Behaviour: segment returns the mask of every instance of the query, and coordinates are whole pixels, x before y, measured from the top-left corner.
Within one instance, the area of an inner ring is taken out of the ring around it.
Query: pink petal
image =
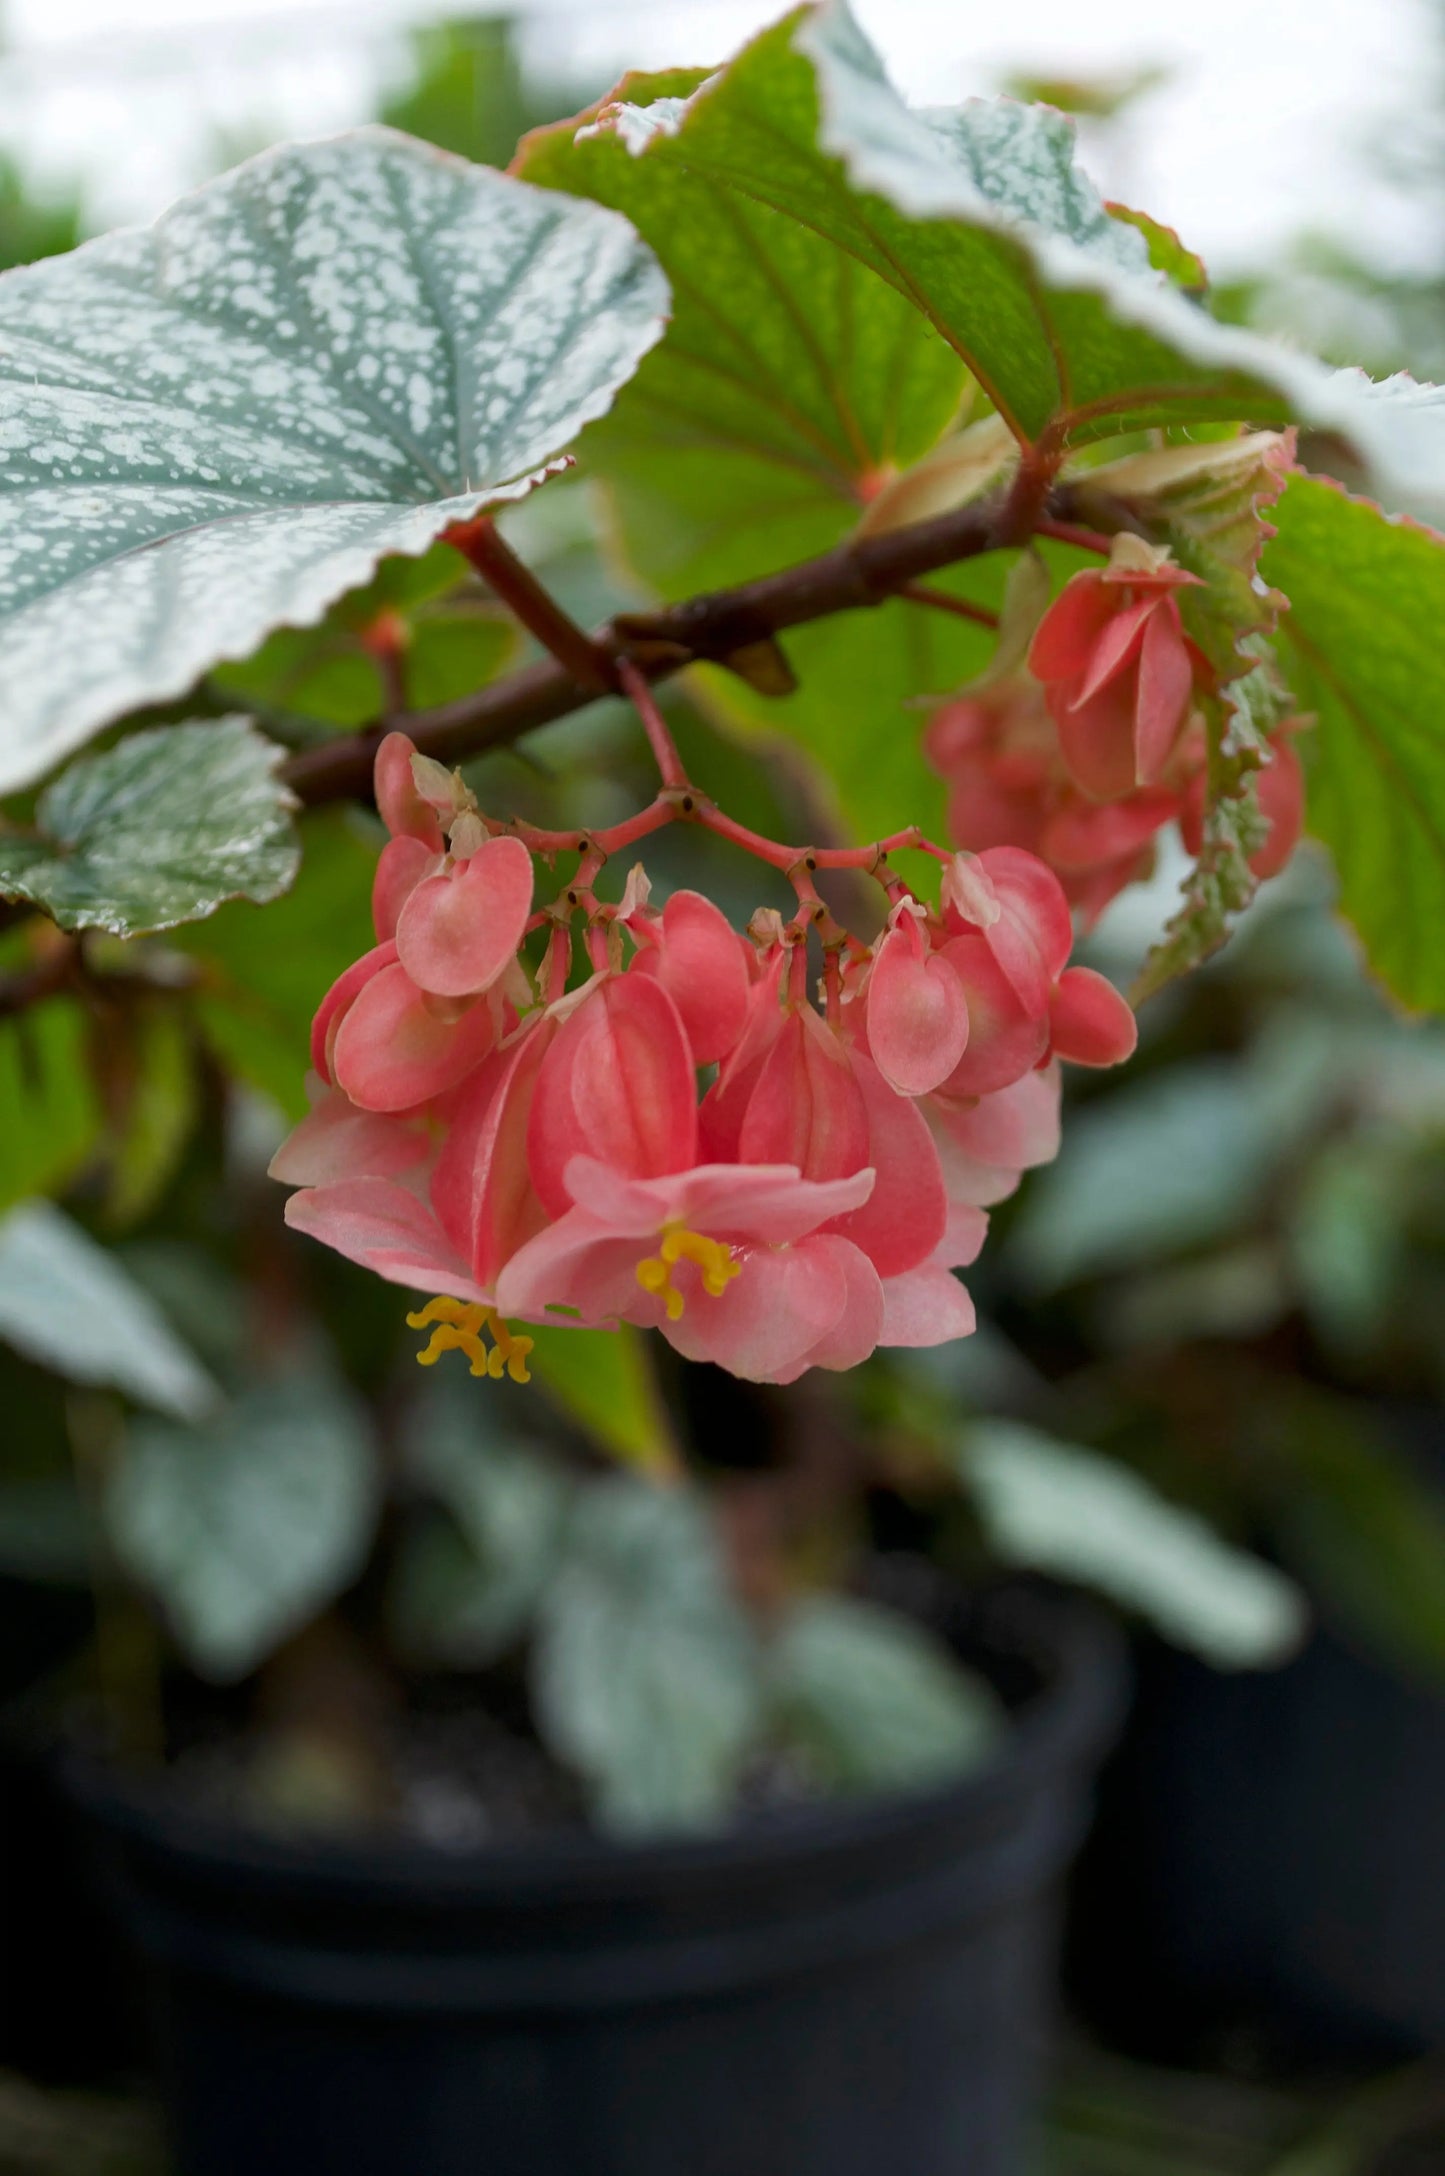
[[[910,915],[883,938],[877,950],[867,984],[868,1040],[874,1061],[892,1086],[903,1095],[921,1095],[938,1086],[961,1060],[969,1035],[969,1012],[963,987],[947,960],[924,949],[915,919]]]
[[[379,813],[393,837],[408,836],[422,841],[435,854],[444,850],[445,840],[437,814],[417,793],[410,761],[415,752],[414,744],[406,734],[392,731],[383,740],[378,748],[374,768],[374,794]]]
[[[1090,702],[1078,707],[1056,702],[1051,693],[1050,708],[1058,729],[1061,754],[1072,778],[1082,791],[1100,801],[1119,799],[1131,793],[1139,782],[1136,770],[1135,733],[1136,685],[1132,673],[1109,687]]]
[[[367,1176],[293,1194],[285,1203],[285,1222],[386,1279],[414,1290],[485,1303],[490,1296],[475,1283],[448,1244],[432,1212],[414,1193],[388,1179]]]
[[[809,1006],[790,1012],[764,1063],[750,1097],[739,1140],[739,1160],[751,1163],[795,1165],[805,1178],[821,1181],[843,1177],[861,1169],[868,1161],[868,1120],[846,1047]]]
[[[1118,608],[1100,632],[1084,672],[1069,692],[1073,706],[1078,707],[1091,701],[1132,662],[1146,638],[1146,631],[1163,603],[1158,596],[1151,595],[1133,604]]]
[[[1073,801],[1053,813],[1044,828],[1038,851],[1058,870],[1083,872],[1135,855],[1180,811],[1178,795],[1156,788],[1137,792],[1124,801],[1107,804]]]
[[[661,1325],[668,1341],[688,1359],[715,1362],[747,1381],[791,1381],[808,1364],[806,1355],[840,1324],[851,1297],[844,1242],[814,1237],[786,1249],[754,1248],[744,1256],[740,1273],[716,1299],[705,1293],[694,1270],[676,1279],[687,1300],[680,1319]]]
[[[592,1159],[578,1157],[567,1164],[566,1181],[577,1204],[621,1234],[651,1237],[673,1222],[729,1243],[788,1244],[865,1202],[873,1188],[876,1176],[870,1167],[843,1179],[824,1183],[804,1181],[793,1166],[702,1165],[669,1177],[651,1181],[627,1179]]]
[[[993,848],[977,857],[980,873],[988,884],[997,910],[993,919],[982,924],[980,932],[1025,1012],[1035,1016],[1046,1009],[1053,985],[1068,960],[1073,941],[1072,920],[1067,899],[1057,876],[1039,857],[1011,844]],[[966,936],[974,933],[959,906],[949,910],[949,925]]]
[[[404,905],[418,885],[440,867],[440,857],[424,840],[403,834],[389,841],[379,857],[372,890],[373,919],[379,941],[385,942],[395,937],[397,921]]]
[[[1069,968],[1059,982],[1050,1017],[1052,1048],[1056,1056],[1079,1064],[1097,1067],[1115,1065],[1131,1056],[1139,1038],[1134,1013],[1123,997],[1105,977],[1086,967]]]
[[[412,979],[422,989],[445,998],[478,994],[495,982],[518,951],[532,907],[533,868],[530,854],[518,838],[490,838],[468,859],[418,884],[402,907],[397,926],[398,956]]]
[[[927,1125],[915,1103],[894,1091],[869,1059],[855,1053],[854,1070],[867,1112],[869,1128],[868,1158],[878,1175],[871,1195],[863,1206],[835,1220],[829,1229],[852,1242],[869,1257],[881,1278],[897,1274],[927,1259],[944,1236],[948,1209],[938,1155]]]
[[[481,1283],[492,1286],[508,1258],[540,1229],[546,1217],[533,1189],[526,1154],[527,1129],[536,1077],[556,1029],[553,1020],[543,1017],[506,1050],[494,1052],[468,1085],[465,1100],[446,1135],[432,1181],[432,1197],[439,1219]]]
[[[789,1382],[814,1366],[837,1372],[853,1368],[868,1358],[881,1340],[885,1317],[885,1287],[873,1265],[859,1249],[840,1240],[822,1238],[810,1244],[841,1246],[847,1250],[836,1256],[844,1273],[847,1296],[842,1314],[823,1338],[808,1350],[791,1374],[776,1379]]]
[[[310,1056],[313,1069],[327,1085],[333,1084],[330,1061],[336,1033],[342,1018],[359,993],[374,976],[397,959],[395,944],[387,941],[365,954],[338,977],[322,1000],[313,1020],[310,1038]]]
[[[1116,611],[1116,599],[1103,585],[1100,570],[1088,569],[1073,576],[1046,611],[1034,635],[1029,652],[1029,669],[1040,682],[1059,682],[1083,674],[1096,641]]]
[[[433,1011],[398,961],[372,976],[345,1014],[335,1038],[332,1055],[336,1083],[363,1109],[386,1112],[411,1108],[454,1087],[484,1060],[496,1041],[494,1025],[485,1002],[474,1004],[453,1019]]]
[[[1052,1161],[1060,1146],[1060,1072],[1055,1065],[1028,1074],[1002,1090],[985,1096],[972,1106],[947,1113],[945,1123],[950,1136],[961,1149],[985,1164],[1025,1169]]]
[[[654,1248],[650,1239],[619,1238],[611,1228],[581,1208],[574,1208],[524,1243],[503,1267],[496,1288],[498,1310],[507,1317],[543,1321],[553,1309],[574,1309],[584,1324],[591,1326],[624,1318],[652,1320],[653,1305],[636,1280],[637,1263]]]
[[[359,1176],[394,1177],[425,1160],[433,1146],[425,1129],[414,1122],[357,1109],[345,1095],[334,1090],[327,1093],[287,1137],[270,1162],[269,1175],[285,1184],[316,1187]]]
[[[564,1173],[574,1156],[592,1157],[633,1178],[651,1178],[686,1169],[695,1161],[697,1140],[696,1086],[692,1055],[675,1005],[654,977],[628,975],[603,977],[564,1022],[544,1060],[537,1080],[527,1138],[527,1153],[534,1183],[548,1215],[559,1216],[572,1204]]]
[[[781,951],[766,966],[750,994],[746,1024],[739,1041],[721,1067],[718,1077],[703,1099],[698,1118],[700,1154],[708,1162],[738,1161],[741,1133],[751,1097],[767,1058],[782,1030],[785,1016],[780,1003],[781,980],[787,963]]]
[[[697,1065],[716,1063],[726,1057],[738,1042],[747,1023],[750,982],[744,943],[714,903],[695,891],[674,892],[663,907],[659,943],[638,953],[631,969],[656,976],[676,1004]]]
[[[893,1347],[929,1347],[971,1334],[977,1325],[974,1305],[965,1287],[944,1268],[924,1266],[883,1283],[884,1314],[878,1344]]]
[[[987,1236],[989,1220],[983,1208],[971,1203],[949,1200],[945,1233],[929,1258],[928,1267],[950,1269],[969,1266],[978,1258]]]
[[[1178,608],[1173,598],[1166,598],[1150,620],[1140,657],[1137,684],[1135,740],[1135,785],[1152,785],[1163,771],[1187,717],[1194,676],[1193,661],[1182,633]]]
[[[965,1055],[937,1092],[950,1098],[971,1097],[995,1092],[1021,1078],[1037,1064],[1048,1046],[1047,1010],[1032,1014],[1026,1010],[995,956],[988,933],[952,938],[942,949],[965,989],[970,1019],[969,1043]]]

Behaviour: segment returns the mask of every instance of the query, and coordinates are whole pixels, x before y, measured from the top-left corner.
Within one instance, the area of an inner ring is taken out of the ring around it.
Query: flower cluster
[[[789,1382],[809,1367],[850,1368],[880,1344],[931,1345],[972,1329],[972,1302],[953,1272],[976,1257],[988,1209],[1058,1148],[1058,1059],[1110,1065],[1133,1049],[1134,1017],[1106,980],[1068,962],[1073,933],[1064,889],[1039,859],[1010,845],[971,855],[932,849],[943,865],[941,907],[923,906],[889,868],[883,849],[833,854],[878,876],[891,903],[883,933],[869,946],[834,923],[811,880],[824,859],[753,838],[690,792],[666,786],[651,809],[604,837],[567,839],[582,855],[576,878],[549,907],[533,911],[534,853],[553,855],[561,839],[484,818],[459,780],[393,733],[378,753],[375,792],[390,832],[373,893],[378,945],[337,980],[316,1014],[312,1050],[320,1097],[273,1162],[275,1176],[302,1189],[288,1201],[288,1222],[396,1283],[437,1295],[412,1321],[434,1331],[423,1360],[460,1347],[477,1373],[526,1375],[525,1322],[654,1326],[681,1352],[758,1381]],[[679,816],[707,822],[789,873],[801,903],[793,920],[760,911],[744,936],[699,892],[676,892],[658,912],[639,866],[618,903],[599,902],[590,887],[605,854]],[[585,921],[585,979],[572,975],[572,922]],[[809,943],[821,942],[822,980],[810,991]]]
[[[1149,873],[1157,832],[1176,821],[1191,852],[1198,852],[1204,818],[1206,741],[1194,698],[1211,680],[1209,666],[1183,629],[1177,593],[1199,580],[1132,536],[1117,537],[1107,566],[1075,574],[1043,616],[1029,650],[1027,670],[944,704],[933,716],[924,745],[930,761],[950,785],[950,834],[959,845],[977,851],[1007,842],[1025,847],[1054,869],[1071,903],[1091,922],[1125,885]],[[1298,842],[1303,816],[1303,776],[1289,726],[1277,732],[1258,780],[1258,808],[1269,829],[1250,865],[1259,878],[1278,874]]]

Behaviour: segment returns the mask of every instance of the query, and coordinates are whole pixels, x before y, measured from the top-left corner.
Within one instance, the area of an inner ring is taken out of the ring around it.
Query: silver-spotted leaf
[[[226,899],[270,902],[291,886],[299,864],[300,846],[291,817],[295,800],[276,775],[285,752],[259,735],[245,718],[235,717],[139,731],[100,755],[79,759],[39,797],[36,833],[0,833],[0,894],[38,904],[64,929],[99,928],[126,937],[204,918]]]
[[[525,493],[625,381],[661,332],[667,286],[651,254],[616,215],[528,186],[379,128],[269,152],[179,202],[151,228],[119,232],[0,279],[0,618],[6,661],[0,792],[32,781],[109,719],[182,693],[220,659],[246,656],[274,626],[310,624],[389,552],[420,553],[450,522]]]

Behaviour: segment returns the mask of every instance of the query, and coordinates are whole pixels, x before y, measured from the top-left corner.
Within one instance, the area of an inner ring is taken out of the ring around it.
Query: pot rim
[[[1028,1588],[997,1593],[983,1603],[1025,1609],[1027,1638],[984,1637],[998,1653],[1031,1653],[1051,1667],[1042,1685],[1022,1701],[999,1753],[978,1771],[953,1782],[911,1790],[811,1801],[768,1809],[719,1830],[629,1838],[569,1829],[459,1849],[407,1837],[276,1836],[179,1797],[164,1784],[118,1771],[98,1755],[67,1747],[58,1758],[66,1793],[115,1836],[183,1862],[195,1875],[303,1880],[312,1893],[342,1891],[383,1877],[392,1893],[483,1902],[491,1892],[518,1904],[536,1890],[606,1888],[609,1876],[627,1886],[645,1871],[662,1880],[768,1870],[868,1850],[954,1828],[963,1813],[982,1826],[1007,1813],[1041,1776],[1088,1761],[1101,1751],[1123,1712],[1126,1678],[1123,1638],[1115,1623],[1082,1597]]]

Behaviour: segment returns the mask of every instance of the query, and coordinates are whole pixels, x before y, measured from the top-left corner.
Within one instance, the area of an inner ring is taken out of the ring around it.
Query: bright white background
[[[1260,262],[1306,227],[1325,228],[1397,268],[1439,261],[1442,211],[1394,189],[1374,154],[1398,136],[1401,114],[1426,102],[1440,75],[1439,37],[1430,0],[1102,0],[854,0],[907,94],[934,103],[989,90],[1012,68],[1097,76],[1158,62],[1172,74],[1103,139],[1086,137],[1086,157],[1107,190],[1170,220],[1221,274]],[[0,0],[0,142],[55,185],[80,176],[96,223],[147,217],[215,163],[218,133],[249,148],[280,135],[326,133],[365,115],[382,86],[406,75],[403,26],[446,12],[426,0],[134,0]],[[623,66],[719,60],[785,0],[517,0],[528,52],[540,66],[559,56],[591,92],[603,89]]]

